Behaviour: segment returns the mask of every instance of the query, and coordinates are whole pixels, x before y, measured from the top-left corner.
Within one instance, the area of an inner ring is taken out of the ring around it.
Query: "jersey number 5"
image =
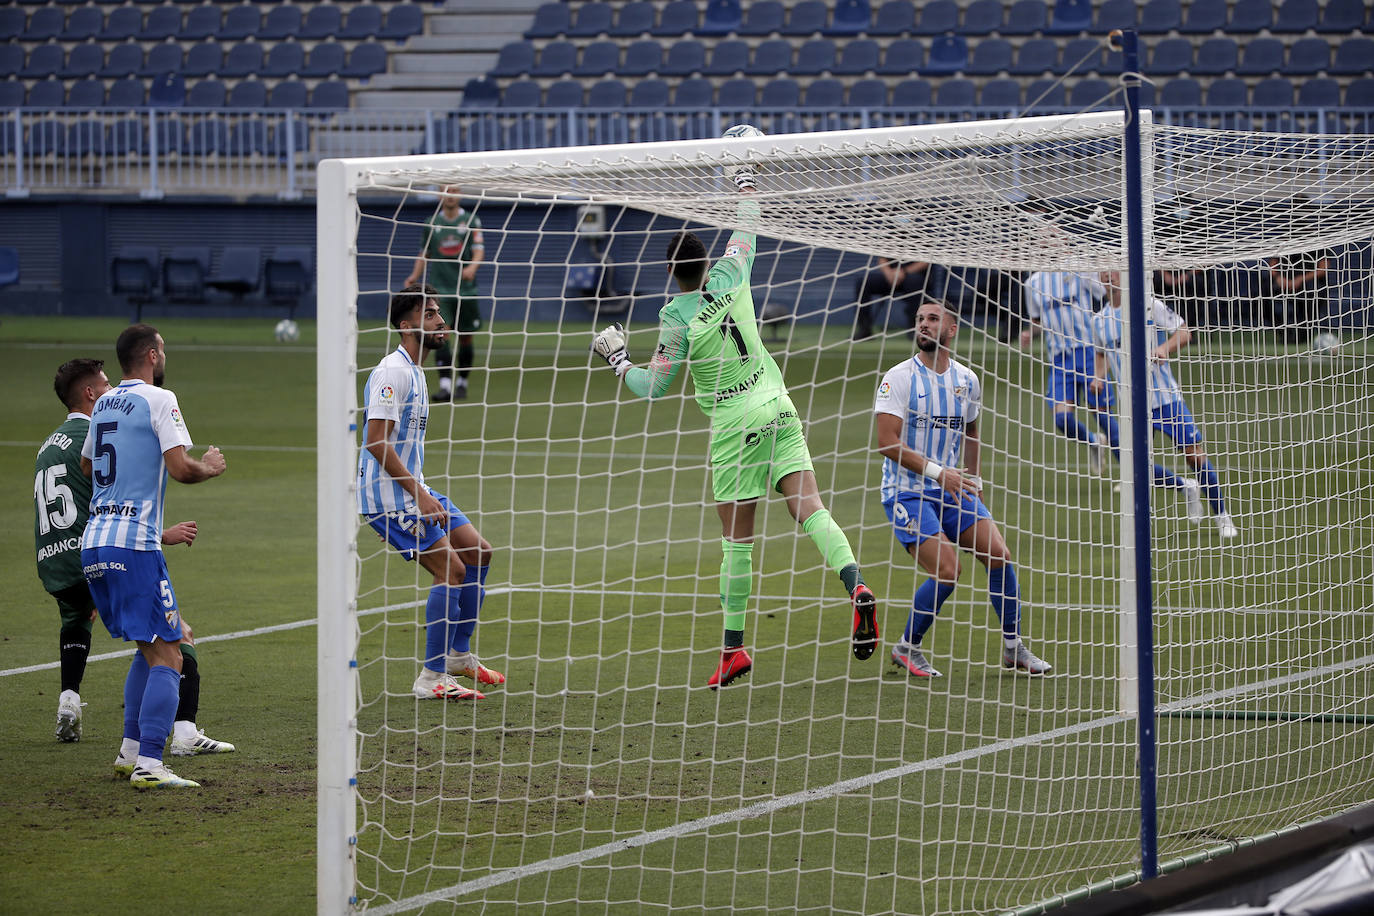
[[[93,474],[95,482],[102,487],[108,487],[114,483],[116,471],[116,456],[113,444],[105,440],[105,436],[113,433],[117,428],[117,422],[102,422],[95,425],[95,437],[94,458],[95,462],[106,457],[107,462],[103,471],[93,463]]]

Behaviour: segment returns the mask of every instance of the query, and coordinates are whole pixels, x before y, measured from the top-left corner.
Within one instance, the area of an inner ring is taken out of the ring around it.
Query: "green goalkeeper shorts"
[[[451,295],[440,294],[438,298],[442,316],[450,329],[463,334],[471,333],[481,329],[482,323],[478,296],[466,296],[458,297]]]
[[[712,431],[711,458],[713,497],[718,502],[735,502],[761,498],[790,473],[814,470],[800,419],[789,397],[784,395],[751,409],[734,420],[723,420],[718,415]]]

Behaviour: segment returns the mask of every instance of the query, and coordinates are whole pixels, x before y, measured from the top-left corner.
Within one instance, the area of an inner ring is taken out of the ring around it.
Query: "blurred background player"
[[[1203,450],[1203,438],[1183,397],[1182,391],[1169,366],[1169,360],[1191,341],[1191,333],[1183,318],[1158,299],[1150,297],[1147,311],[1147,341],[1149,345],[1149,401],[1153,428],[1167,436],[1182,453],[1198,479],[1185,480],[1156,464],[1154,474],[1155,484],[1184,490],[1190,520],[1200,524],[1204,518],[1200,494],[1205,494],[1221,536],[1227,539],[1237,537],[1238,531],[1227,509],[1217,473]],[[1093,328],[1097,348],[1092,389],[1100,391],[1106,387],[1108,366],[1117,379],[1128,370],[1122,348],[1121,288],[1118,273],[1104,274],[1110,297],[1109,303],[1094,317]]]
[[[162,336],[150,325],[136,324],[123,331],[115,344],[124,380],[95,400],[90,423],[92,430],[81,450],[81,470],[94,480],[90,518],[82,537],[82,567],[103,622],[113,637],[136,642],[138,648],[125,681],[123,742],[114,766],[120,774],[127,768],[134,788],[198,788],[198,783],[176,776],[162,761],[164,746],[176,715],[183,656],[180,644],[186,634],[162,550],[162,521],[167,476],[189,485],[219,476],[227,467],[222,453],[212,445],[198,461],[186,452],[192,443],[175,395],[163,387],[167,354]]]
[[[59,634],[61,683],[56,735],[60,741],[75,742],[82,736],[80,687],[89,653],[93,621],[97,611],[80,564],[80,540],[89,519],[92,485],[79,460],[89,430],[91,413],[97,399],[111,388],[100,359],[73,359],[58,367],[53,388],[69,415],[38,451],[35,472],[35,533],[39,579],[57,602],[63,625]],[[183,618],[182,657],[178,707],[173,727],[171,752],[178,756],[235,751],[234,745],[209,738],[197,726],[200,678],[191,630]],[[198,532],[196,522],[187,520],[162,531],[163,545],[193,544]],[[116,762],[116,773],[128,777],[132,764]]]
[[[878,258],[877,266],[860,278],[856,285],[856,299],[859,303],[856,313],[856,325],[853,336],[854,340],[866,339],[873,334],[875,303],[884,302],[888,304],[886,324],[891,326],[895,304],[901,302],[904,322],[901,328],[909,333],[915,322],[915,313],[926,287],[930,265],[925,262],[898,262],[888,258]]]
[[[920,677],[940,676],[921,650],[921,643],[962,572],[956,545],[972,554],[987,568],[990,603],[1001,624],[1003,666],[1039,675],[1052,667],[1034,655],[1021,639],[1019,585],[1004,538],[981,499],[979,419],[982,385],[974,372],[953,358],[949,350],[958,328],[958,318],[943,302],[928,300],[917,309],[916,355],[887,371],[879,385],[875,403],[878,451],[883,455],[881,498],[897,539],[930,577],[917,588],[905,632],[892,651],[893,663]]]
[[[401,344],[370,373],[364,394],[365,436],[359,459],[359,510],[379,536],[409,560],[415,560],[434,577],[426,605],[426,644],[423,665],[412,689],[419,698],[484,699],[483,694],[458,684],[454,674],[488,685],[504,683],[505,676],[482,665],[471,650],[493,548],[449,498],[427,487],[423,478],[425,431],[428,419],[428,399],[420,366],[426,354],[442,345],[449,333],[432,287],[411,285],[392,297],[389,313],[391,326],[400,332]]]
[[[481,222],[477,216],[460,205],[460,189],[456,184],[443,187],[439,208],[427,222],[421,252],[404,284],[407,288],[425,281],[436,290],[442,315],[447,326],[458,332],[457,379],[453,379],[454,354],[446,339],[437,350],[436,361],[440,385],[431,400],[441,402],[466,398],[470,371],[474,361],[474,333],[482,327],[476,274],[485,252]]]
[[[845,586],[853,607],[852,651],[859,660],[870,658],[877,645],[876,599],[864,582],[847,538],[822,503],[799,416],[788,395],[780,370],[761,342],[750,283],[757,242],[754,232],[734,231],[720,260],[710,267],[705,245],[694,235],[683,231],[673,236],[666,251],[669,268],[681,291],[660,312],[660,331],[654,357],[647,368],[632,367],[619,324],[597,333],[592,347],[638,397],[658,398],[666,394],[680,369],[687,364],[699,406],[711,420],[710,456],[713,494],[723,529],[720,592],[725,619],[722,657],[706,685],[715,690],[750,672],[753,663],[743,644],[745,615],[753,584],[752,554],[757,500],[772,489],[784,495],[789,513],[800,523]],[[733,177],[741,193],[754,191],[754,173],[745,166]],[[737,214],[746,224],[757,219],[758,203],[742,201]]]

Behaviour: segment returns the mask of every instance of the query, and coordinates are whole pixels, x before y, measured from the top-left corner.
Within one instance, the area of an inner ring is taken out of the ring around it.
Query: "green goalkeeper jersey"
[[[84,581],[80,553],[81,537],[89,518],[92,482],[81,470],[80,455],[91,424],[89,417],[74,413],[44,442],[37,454],[35,465],[35,540],[38,574],[46,591],[56,592]]]

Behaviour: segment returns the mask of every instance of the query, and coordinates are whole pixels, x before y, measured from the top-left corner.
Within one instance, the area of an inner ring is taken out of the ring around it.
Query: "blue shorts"
[[[940,496],[901,493],[894,502],[884,502],[884,509],[892,523],[895,536],[903,546],[918,545],[942,532],[950,541],[957,543],[960,534],[981,519],[991,519],[991,513],[978,497],[965,494],[958,500],[946,491],[941,491]]]
[[[448,513],[448,523],[446,527],[419,518],[414,508],[365,516],[368,523],[382,539],[398,551],[406,560],[414,560],[418,554],[429,550],[441,538],[453,531],[470,523],[466,516],[445,496],[429,488],[429,493],[434,496]]]
[[[1169,437],[1176,445],[1185,446],[1197,444],[1203,441],[1203,436],[1197,427],[1188,407],[1183,401],[1179,400],[1157,407],[1152,413],[1153,427]]]
[[[1089,387],[1095,373],[1095,356],[1092,348],[1081,348],[1054,356],[1049,372],[1046,400],[1051,404],[1085,404],[1099,410],[1110,408],[1114,402],[1114,387],[1110,379],[1106,380],[1106,386],[1101,395],[1093,393]]]
[[[157,638],[172,644],[180,642],[182,633],[177,601],[170,582],[164,556],[161,551],[142,551],[112,547],[82,549],[81,559],[92,597],[105,627],[112,637],[151,643]]]

